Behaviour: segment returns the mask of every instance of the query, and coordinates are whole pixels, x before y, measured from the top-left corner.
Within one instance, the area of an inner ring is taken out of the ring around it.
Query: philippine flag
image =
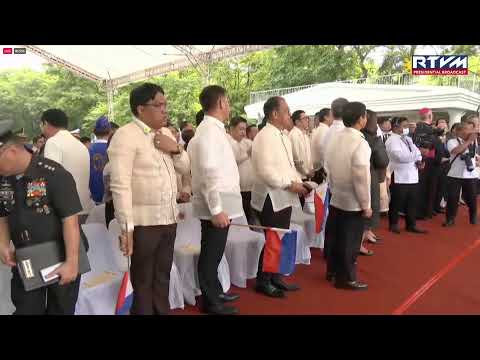
[[[130,279],[129,272],[125,272],[122,281],[119,293],[118,295],[115,315],[128,315],[133,302],[133,288],[131,284]]]
[[[318,234],[323,230],[328,213],[329,202],[330,194],[326,186],[318,189],[315,193],[314,198],[315,210],[316,232]]]
[[[266,232],[266,239],[263,260],[263,272],[277,273],[285,275],[289,275],[293,273],[295,265],[297,242],[297,231],[290,231],[282,233],[275,229],[268,229]]]

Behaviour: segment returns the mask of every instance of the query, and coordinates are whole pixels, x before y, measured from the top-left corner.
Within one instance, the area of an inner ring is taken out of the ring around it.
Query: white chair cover
[[[246,288],[247,284],[247,279],[256,278],[258,266],[259,257],[265,242],[265,237],[263,233],[256,232],[244,227],[230,226],[225,252],[225,255],[229,266],[231,282],[237,287]],[[247,219],[243,216],[232,221],[233,224],[237,224],[248,225]]]
[[[12,275],[11,272],[11,268],[0,263],[0,315],[9,315],[14,312],[15,308],[11,301],[10,291],[11,289],[11,279]]]
[[[291,222],[290,230],[297,230],[297,243],[296,260],[296,264],[310,265],[311,254],[310,249],[308,245],[309,241],[307,236],[302,226]]]
[[[199,286],[197,266],[198,266],[198,258],[200,253],[201,235],[201,227],[200,220],[193,217],[193,212],[191,203],[179,204],[179,209],[185,218],[177,224],[177,236],[175,242],[174,261],[178,268],[183,290],[185,302],[191,305],[196,305],[195,296],[202,295]],[[231,284],[229,266],[224,254],[218,268],[218,276],[224,292],[228,291]]]
[[[87,218],[86,223],[86,224],[97,223],[103,224],[105,227],[107,226],[105,218],[105,204],[102,204],[95,206],[90,212]]]
[[[94,223],[82,225],[82,228],[89,242],[90,246],[88,254],[92,271],[82,276],[79,295],[76,308],[76,315],[114,315],[118,293],[124,273],[128,267],[127,259],[121,254],[118,245],[119,226],[116,220],[112,220],[110,232],[102,224]],[[184,309],[183,295],[181,289],[181,285],[177,267],[173,263],[170,275],[170,283],[169,300],[171,309],[180,308]],[[105,280],[94,286],[89,286],[89,284],[106,272],[110,274]]]

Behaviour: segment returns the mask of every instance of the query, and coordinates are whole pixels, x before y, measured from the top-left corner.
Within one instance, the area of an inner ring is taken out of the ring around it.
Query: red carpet
[[[241,297],[235,304],[242,315],[255,315],[266,314],[270,315],[357,314],[390,314],[456,257],[463,252],[480,237],[480,225],[469,225],[467,208],[461,206],[454,228],[443,228],[444,215],[436,216],[433,220],[417,222],[418,227],[430,231],[426,236],[403,232],[399,235],[387,232],[387,222],[384,218],[376,235],[383,239],[382,244],[368,245],[375,253],[372,257],[359,256],[358,279],[369,284],[369,289],[364,292],[354,292],[336,289],[325,280],[325,263],[319,249],[312,249],[311,265],[298,265],[294,274],[286,281],[293,281],[301,286],[301,291],[289,292],[285,299],[272,299],[256,293],[253,288],[255,280],[249,281],[247,289],[240,289],[232,286],[231,292],[238,293]],[[477,247],[439,280],[406,310],[405,314],[480,314],[480,281],[477,276],[480,259],[480,247]],[[198,307],[186,306],[185,310],[175,310],[172,314],[185,315],[200,314]]]

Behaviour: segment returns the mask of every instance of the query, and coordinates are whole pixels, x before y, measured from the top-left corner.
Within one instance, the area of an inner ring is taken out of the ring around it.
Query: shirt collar
[[[360,131],[352,127],[346,127],[346,130],[357,136],[359,136],[365,139],[365,138],[364,134]]]
[[[148,135],[153,132],[153,129],[152,129],[147,125],[143,122],[137,118],[135,116],[134,121],[140,128],[145,135]]]
[[[215,125],[221,129],[225,132],[226,132],[224,123],[219,120],[216,118],[212,116],[208,115],[204,115],[204,121],[205,121],[209,122]]]
[[[285,135],[284,131],[286,130],[280,130],[269,122],[267,122],[265,128],[270,128],[275,132],[279,133],[281,135]]]

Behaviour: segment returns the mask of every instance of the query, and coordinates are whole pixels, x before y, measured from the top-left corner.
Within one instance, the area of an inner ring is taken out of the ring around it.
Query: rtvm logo
[[[412,58],[412,75],[468,75],[468,56],[464,55],[447,55],[443,56],[435,55],[414,55]]]

